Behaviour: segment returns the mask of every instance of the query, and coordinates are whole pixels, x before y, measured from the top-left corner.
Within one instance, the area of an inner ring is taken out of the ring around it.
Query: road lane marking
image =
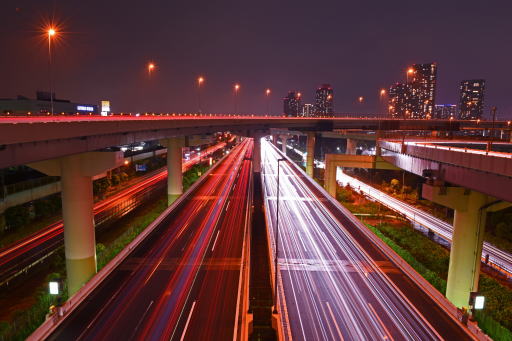
[[[139,321],[132,334],[132,337],[129,339],[131,339],[135,336],[138,329],[143,320],[150,308],[154,302],[153,300],[152,300],[147,307],[145,311],[139,320]]]
[[[225,211],[227,212],[230,204],[230,201],[227,202],[229,203],[227,203]]]
[[[213,252],[216,245],[217,240],[220,232],[220,231],[221,230],[217,231],[217,234],[212,247],[211,251]]]
[[[183,341],[185,337],[186,332],[191,319],[191,317],[195,307],[196,302],[195,300],[192,304],[192,306],[188,317],[184,329],[183,333],[180,339],[180,341]]]
[[[389,331],[386,327],[382,320],[381,320],[379,316],[372,305],[368,302],[367,304],[383,328],[387,335],[385,335],[384,334],[383,339],[388,340],[386,339],[393,340]]]

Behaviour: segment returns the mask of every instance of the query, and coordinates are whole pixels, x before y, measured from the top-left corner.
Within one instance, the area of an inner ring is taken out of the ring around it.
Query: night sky
[[[487,82],[485,109],[487,115],[491,105],[497,105],[499,118],[512,117],[512,19],[512,1],[394,1],[315,1],[311,0],[235,1],[212,0],[208,1],[74,0],[0,0],[0,98],[13,97],[20,94],[34,98],[36,89],[49,89],[48,55],[44,24],[54,17],[61,33],[53,48],[55,89],[58,98],[95,104],[101,99],[110,99],[115,112],[157,111],[162,112],[189,112],[198,110],[196,79],[201,74],[206,80],[201,95],[204,112],[234,112],[233,83],[240,82],[239,112],[262,113],[266,111],[265,88],[272,89],[271,112],[282,112],[282,99],[290,89],[302,91],[306,103],[311,103],[316,86],[329,82],[335,89],[335,112],[376,112],[384,110],[385,104],[379,101],[379,90],[404,79],[407,66],[414,63],[438,62],[437,104],[458,104],[459,96],[458,89],[461,79],[484,78]],[[149,61],[154,61],[157,67],[150,78],[146,67]],[[357,104],[357,96],[365,96],[365,103]]]

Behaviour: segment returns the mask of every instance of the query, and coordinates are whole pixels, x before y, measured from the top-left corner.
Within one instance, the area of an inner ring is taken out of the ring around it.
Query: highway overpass
[[[306,131],[331,131],[335,129],[388,130],[402,130],[457,131],[462,129],[491,127],[491,122],[444,120],[417,120],[388,119],[365,117],[339,118],[298,118],[249,116],[179,116],[143,116],[137,117],[127,116],[91,117],[78,116],[19,117],[0,117],[0,168],[56,158],[68,155],[93,151],[143,141],[163,139],[171,137],[213,133],[228,130],[243,136],[251,136],[255,134],[269,134],[270,128]],[[495,126],[501,129],[508,129],[507,122],[498,122]]]

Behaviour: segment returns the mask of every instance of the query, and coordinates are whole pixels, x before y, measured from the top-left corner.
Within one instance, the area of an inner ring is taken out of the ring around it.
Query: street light
[[[238,104],[237,102],[238,98],[238,94],[240,87],[240,86],[237,82],[234,86],[234,113],[237,114],[237,108]]]
[[[152,73],[156,67],[156,66],[153,62],[149,62],[147,66],[148,71],[148,75],[151,76],[152,74]]]
[[[197,80],[197,84],[198,98],[198,105],[199,113],[202,113],[201,102],[201,95],[200,97],[201,91],[201,87],[205,80],[204,77],[200,76],[199,76]]]
[[[407,83],[409,83],[409,76],[413,74],[414,72],[414,70],[411,66],[407,71],[406,75]]]
[[[271,91],[268,87],[265,92],[267,104],[267,114],[270,114],[270,99],[269,97],[271,93]]]
[[[51,46],[52,38],[57,34],[57,30],[53,27],[49,27],[47,30],[48,40],[48,49],[49,59],[50,87],[50,96],[51,108],[51,112],[52,116],[54,114],[54,110],[53,81],[53,77],[52,56],[52,51]]]
[[[383,103],[384,108],[388,107],[387,106],[386,102],[382,100],[386,99],[385,98],[387,94],[387,93],[386,89],[381,89],[379,93],[379,101]]]
[[[274,290],[275,288],[274,297],[274,309],[272,313],[277,314],[278,295],[277,291],[278,279],[278,261],[279,249],[278,245],[279,241],[279,207],[280,185],[280,163],[287,160],[283,158],[278,159],[277,174],[277,201],[276,224],[276,232],[275,241],[276,245],[275,258],[275,283]]]

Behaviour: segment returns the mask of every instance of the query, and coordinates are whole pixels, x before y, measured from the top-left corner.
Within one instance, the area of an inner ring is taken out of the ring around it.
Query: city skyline
[[[204,112],[233,112],[232,84],[240,81],[239,112],[265,113],[267,107],[264,89],[273,89],[269,99],[271,112],[280,113],[282,94],[291,89],[307,89],[327,82],[339,91],[334,103],[337,112],[383,112],[378,92],[396,81],[405,81],[405,66],[434,60],[440,66],[436,103],[458,103],[460,81],[464,79],[486,79],[486,96],[484,116],[488,118],[490,106],[498,106],[498,115],[512,115],[512,104],[507,96],[508,77],[502,69],[511,57],[510,47],[504,43],[499,55],[486,52],[502,43],[503,33],[511,31],[511,25],[506,19],[510,4],[497,4],[491,8],[472,0],[462,14],[458,5],[433,1],[428,8],[400,1],[392,4],[327,4],[334,9],[321,20],[310,14],[321,10],[312,4],[300,1],[292,10],[294,14],[283,18],[282,13],[290,8],[285,4],[201,4],[202,11],[196,12],[191,4],[162,4],[146,7],[133,1],[120,10],[113,4],[81,4],[77,1],[26,1],[21,4],[2,3],[0,16],[6,27],[0,39],[11,53],[0,56],[1,71],[9,81],[0,84],[0,98],[11,98],[21,95],[30,96],[37,90],[48,90],[46,49],[38,31],[46,19],[53,16],[61,29],[61,37],[54,47],[55,75],[54,90],[58,96],[80,102],[95,103],[102,99],[111,99],[113,111],[169,111],[183,112],[197,110],[196,78],[201,74],[208,79],[200,93]],[[482,43],[470,54],[464,52],[465,42],[457,39],[462,33]],[[436,25],[425,30],[413,24],[428,17],[436,19]],[[298,54],[285,47],[299,42],[313,47]],[[149,80],[146,67],[151,60],[157,66]],[[313,103],[312,94],[305,91],[303,102]],[[303,27],[289,26],[297,21],[305,22]],[[408,46],[411,40],[422,41],[418,46]],[[364,96],[364,103],[358,106],[357,99]],[[400,36],[404,25],[410,28]],[[138,17],[142,10],[147,15]]]

